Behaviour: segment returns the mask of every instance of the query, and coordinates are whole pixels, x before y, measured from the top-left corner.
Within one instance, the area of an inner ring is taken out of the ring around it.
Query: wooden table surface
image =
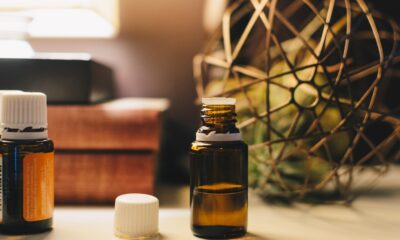
[[[249,225],[249,235],[241,239],[266,240],[278,239],[291,240],[309,240],[318,239],[331,240],[356,239],[369,240],[395,240],[400,239],[400,167],[396,166],[384,177],[380,180],[375,188],[367,194],[357,199],[351,207],[340,205],[321,205],[313,206],[306,204],[296,204],[291,207],[264,204],[255,194],[250,194]],[[113,225],[113,207],[57,207],[54,216],[54,229],[48,233],[26,236],[6,236],[0,235],[0,239],[11,240],[33,239],[38,240],[91,240],[114,239],[112,231]],[[161,235],[160,239],[172,240],[195,239],[190,232],[190,213],[188,207],[188,191],[187,187],[172,190],[168,187],[163,187],[158,190],[161,199],[160,220],[159,226]]]

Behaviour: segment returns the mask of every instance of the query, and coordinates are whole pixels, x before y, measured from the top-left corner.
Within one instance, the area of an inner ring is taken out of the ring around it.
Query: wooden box
[[[65,204],[112,203],[118,195],[126,193],[145,193],[152,194],[154,190],[155,170],[157,156],[160,144],[162,113],[168,107],[168,101],[161,99],[136,99],[128,98],[95,105],[56,105],[48,107],[49,135],[55,143],[56,152],[55,171],[55,202]]]

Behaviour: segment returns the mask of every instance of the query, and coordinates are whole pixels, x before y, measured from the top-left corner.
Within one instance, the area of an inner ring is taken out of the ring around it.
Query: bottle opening
[[[241,138],[239,130],[235,125],[236,121],[235,105],[236,99],[232,98],[202,98],[201,121],[202,124],[196,134],[196,140],[201,141],[240,141]]]
[[[236,103],[236,99],[234,98],[216,97],[212,98],[202,98],[202,104],[207,105],[235,105]]]

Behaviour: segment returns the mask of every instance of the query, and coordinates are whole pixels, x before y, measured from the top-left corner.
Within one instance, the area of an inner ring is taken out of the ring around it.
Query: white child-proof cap
[[[2,96],[7,93],[20,93],[23,91],[17,90],[0,90],[0,135],[2,130],[1,124],[2,122]]]
[[[114,226],[114,232],[115,236],[121,239],[139,239],[156,238],[158,235],[158,218],[159,202],[157,198],[153,196],[145,194],[125,194],[117,197],[115,203]]]
[[[10,92],[4,92],[1,94],[0,109],[1,129],[3,129],[2,136],[3,139],[38,139],[47,138],[47,102],[45,94],[37,92],[23,92],[14,91]],[[28,128],[35,129],[43,129],[43,131],[22,131]],[[14,129],[14,131],[7,131],[7,129]]]

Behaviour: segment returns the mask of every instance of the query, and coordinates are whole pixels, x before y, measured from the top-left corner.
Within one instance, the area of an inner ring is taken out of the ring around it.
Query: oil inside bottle
[[[226,183],[219,183],[217,184],[200,186],[193,190],[192,211],[192,227],[195,232],[208,232],[205,234],[212,236],[223,232],[228,236],[232,237],[236,235],[242,235],[247,222],[247,188],[243,188],[242,185]]]

